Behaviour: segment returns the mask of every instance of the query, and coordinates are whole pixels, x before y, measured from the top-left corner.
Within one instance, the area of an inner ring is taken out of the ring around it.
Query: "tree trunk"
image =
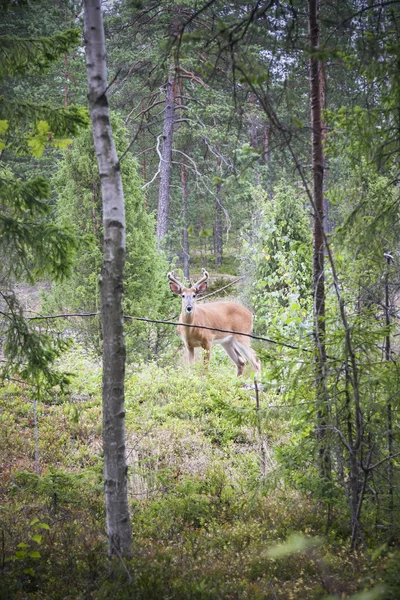
[[[113,139],[106,91],[107,87],[106,56],[103,24],[101,10],[101,0],[84,0],[86,57],[88,80],[88,94],[93,136],[101,183],[103,206],[104,254],[100,288],[103,337],[103,439],[104,461],[105,497],[109,553],[119,556],[130,556],[132,543],[132,536],[127,494],[127,473],[125,443],[124,377],[125,373],[125,348],[122,307],[123,275],[125,255],[125,224],[124,201],[120,167]]]
[[[173,138],[174,120],[175,84],[175,69],[170,67],[166,87],[166,97],[164,115],[164,121],[162,139],[159,192],[157,222],[157,241],[159,245],[167,234],[168,228],[169,194],[171,171],[171,162]]]
[[[189,244],[188,221],[188,197],[187,174],[185,162],[181,162],[181,173],[182,195],[182,208],[183,230],[183,269],[185,278],[189,280],[190,276],[190,249]],[[183,78],[179,77],[179,106],[183,107],[183,99],[184,91]],[[183,109],[180,107],[180,118],[183,118]]]
[[[215,209],[214,230],[214,243],[215,265],[217,271],[222,264],[223,254],[223,226],[222,224],[223,214],[221,202],[221,192],[222,184],[218,183],[216,186]]]
[[[390,325],[390,307],[389,284],[389,273],[391,256],[388,252],[385,256],[386,263],[385,286],[385,324],[387,329],[387,333],[385,339],[385,360],[390,362],[391,352]],[[388,461],[387,474],[389,490],[388,489],[389,501],[388,505],[390,522],[393,526],[394,496],[393,481],[394,473],[393,462],[390,458]],[[390,398],[387,402],[387,415],[387,446],[388,456],[393,455],[393,427],[392,406]]]
[[[313,216],[313,282],[316,359],[317,432],[317,436],[320,443],[319,457],[320,461],[320,475],[325,479],[330,478],[330,462],[329,449],[326,439],[326,432],[328,413],[327,399],[325,391],[326,371],[325,324],[325,284],[324,261],[324,201],[323,194],[324,172],[324,165],[321,111],[320,62],[314,55],[319,45],[319,13],[318,0],[309,0],[309,35],[311,56],[310,61],[311,120],[312,128],[312,148]]]
[[[187,181],[186,166],[182,162],[181,169],[182,197],[182,205],[183,227],[183,269],[185,278],[188,279],[190,278],[190,258],[189,243],[187,209],[188,192],[187,189]]]
[[[216,190],[214,212],[214,250],[215,266],[217,271],[222,264],[223,254],[223,226],[222,221],[223,217],[223,213],[221,201],[221,195],[222,183],[220,182],[216,184]],[[220,176],[221,160],[219,157],[217,160],[217,172]],[[220,154],[220,146],[218,142],[218,151]]]

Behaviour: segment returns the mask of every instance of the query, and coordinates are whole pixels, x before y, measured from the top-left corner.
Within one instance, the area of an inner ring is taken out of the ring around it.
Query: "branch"
[[[373,470],[385,462],[389,460],[391,460],[397,457],[398,456],[400,456],[400,452],[398,452],[394,454],[384,458],[376,463],[370,467],[365,467],[365,469],[363,470],[371,471]]]
[[[160,171],[161,163],[163,159],[162,158],[160,150],[159,151],[160,140],[162,136],[161,134],[157,137],[157,141],[156,150],[159,156],[160,160],[157,171],[153,177],[152,180],[147,183],[143,185],[141,189],[144,189],[150,185],[156,178],[159,175]]]

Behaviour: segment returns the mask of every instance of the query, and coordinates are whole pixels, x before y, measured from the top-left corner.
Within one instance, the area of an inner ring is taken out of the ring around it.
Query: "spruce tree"
[[[79,31],[69,30],[50,37],[18,37],[7,35],[0,35],[0,80],[2,84],[2,93],[0,97],[0,221],[0,338],[4,357],[0,372],[3,377],[16,373],[38,385],[58,381],[59,377],[51,365],[60,350],[66,343],[40,330],[25,317],[14,292],[15,283],[20,279],[34,284],[38,278],[62,279],[70,271],[77,242],[70,228],[58,226],[51,217],[50,194],[50,184],[41,174],[30,178],[25,167],[31,156],[38,159],[52,148],[62,148],[70,143],[69,136],[74,135],[88,123],[87,112],[79,107],[57,108],[47,104],[37,104],[18,92],[21,81],[32,74],[44,73],[58,58],[79,41]],[[16,18],[21,3],[4,2],[2,31],[5,31],[7,19]]]

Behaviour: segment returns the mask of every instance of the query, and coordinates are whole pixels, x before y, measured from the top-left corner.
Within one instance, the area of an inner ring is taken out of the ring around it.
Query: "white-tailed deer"
[[[245,358],[249,361],[256,373],[260,373],[260,364],[255,353],[250,346],[250,338],[237,332],[241,332],[245,334],[250,334],[252,330],[253,316],[251,312],[239,303],[229,302],[215,302],[199,305],[196,302],[198,296],[206,291],[208,286],[207,281],[209,275],[203,268],[203,277],[189,288],[183,286],[175,277],[173,272],[168,273],[171,292],[182,297],[182,308],[180,316],[180,322],[186,324],[177,326],[178,333],[184,342],[190,362],[194,361],[194,348],[201,347],[205,350],[205,359],[207,363],[210,359],[211,346],[216,343],[220,343],[226,352],[236,365],[238,377],[242,374],[245,366]],[[205,328],[215,328],[226,331],[219,331]]]

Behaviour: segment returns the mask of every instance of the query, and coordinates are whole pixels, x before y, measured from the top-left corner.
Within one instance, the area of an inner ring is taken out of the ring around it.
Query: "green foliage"
[[[45,304],[46,310],[61,309],[67,312],[99,312],[99,295],[98,284],[102,262],[103,233],[101,187],[91,133],[87,132],[76,139],[72,147],[67,150],[64,157],[59,163],[57,173],[53,179],[53,184],[57,197],[57,210],[58,225],[69,228],[81,240],[70,278],[63,283],[55,285]],[[168,289],[164,282],[167,269],[166,262],[156,249],[153,217],[147,213],[135,162],[130,155],[126,155],[120,163],[124,190],[126,224],[126,253],[123,306],[126,315],[153,318],[165,315]],[[149,357],[153,355],[157,344],[160,352],[164,344],[162,332],[155,328],[151,329],[134,321],[126,321],[128,357],[132,360],[137,355]],[[88,321],[80,321],[76,328],[84,333],[97,349],[100,344],[100,334],[98,318]],[[113,131],[117,150],[120,154],[125,150],[128,143],[125,130],[120,119],[113,117]]]
[[[0,37],[0,80],[3,80],[5,76],[9,77],[24,76],[30,73],[41,72],[45,70],[62,55],[69,51],[71,47],[77,45],[80,40],[80,32],[77,30],[68,30],[49,38],[18,38],[7,35]]]
[[[39,106],[10,90],[9,81],[18,83],[18,78],[36,72],[42,72],[79,41],[78,31],[70,30],[50,38],[45,37],[24,39],[8,35],[0,35],[0,77],[5,84],[0,100],[0,131],[1,143],[0,186],[0,255],[1,259],[0,280],[2,285],[0,330],[5,358],[0,375],[8,377],[16,373],[38,386],[65,383],[65,377],[52,368],[55,359],[66,345],[65,341],[41,331],[24,318],[13,291],[14,279],[21,279],[33,283],[40,277],[63,278],[71,269],[73,257],[77,247],[77,241],[70,228],[57,226],[51,218],[51,210],[49,204],[50,188],[45,178],[40,175],[30,178],[21,173],[20,160],[31,156],[40,157],[46,149],[63,147],[71,141],[66,136],[73,134],[88,123],[87,112],[75,107],[68,109],[54,109],[48,105]]]
[[[203,599],[284,598],[300,597],[321,600],[327,596],[347,597],[362,590],[371,591],[385,578],[388,590],[395,591],[396,572],[394,554],[382,548],[371,560],[362,550],[351,554],[339,532],[329,539],[321,538],[325,514],[319,502],[282,484],[281,472],[277,472],[273,448],[284,446],[292,433],[286,411],[269,409],[262,422],[270,457],[265,482],[260,477],[259,445],[254,394],[233,377],[229,361],[216,356],[206,378],[199,369],[146,367],[127,373],[126,398],[129,493],[132,506],[134,537],[133,557],[122,568],[106,559],[101,473],[101,387],[100,366],[78,348],[64,358],[64,367],[78,374],[56,405],[38,401],[40,474],[31,473],[33,438],[29,397],[21,385],[9,384],[1,389],[0,432],[5,468],[0,484],[0,497],[7,495],[7,502],[1,503],[0,526],[4,533],[4,558],[1,597],[34,594],[57,600],[70,596],[137,598],[144,600],[163,598]],[[280,402],[275,395],[263,392],[260,399],[262,409]],[[343,519],[339,510],[335,519]]]
[[[264,199],[261,215],[257,216],[257,238],[255,242],[251,239],[245,242],[244,253],[253,263],[254,280],[251,292],[259,331],[264,330],[266,326],[271,337],[288,337],[300,334],[310,327],[311,300],[310,296],[311,278],[311,227],[307,211],[304,207],[305,199],[299,191],[282,182],[274,191],[272,199]]]

